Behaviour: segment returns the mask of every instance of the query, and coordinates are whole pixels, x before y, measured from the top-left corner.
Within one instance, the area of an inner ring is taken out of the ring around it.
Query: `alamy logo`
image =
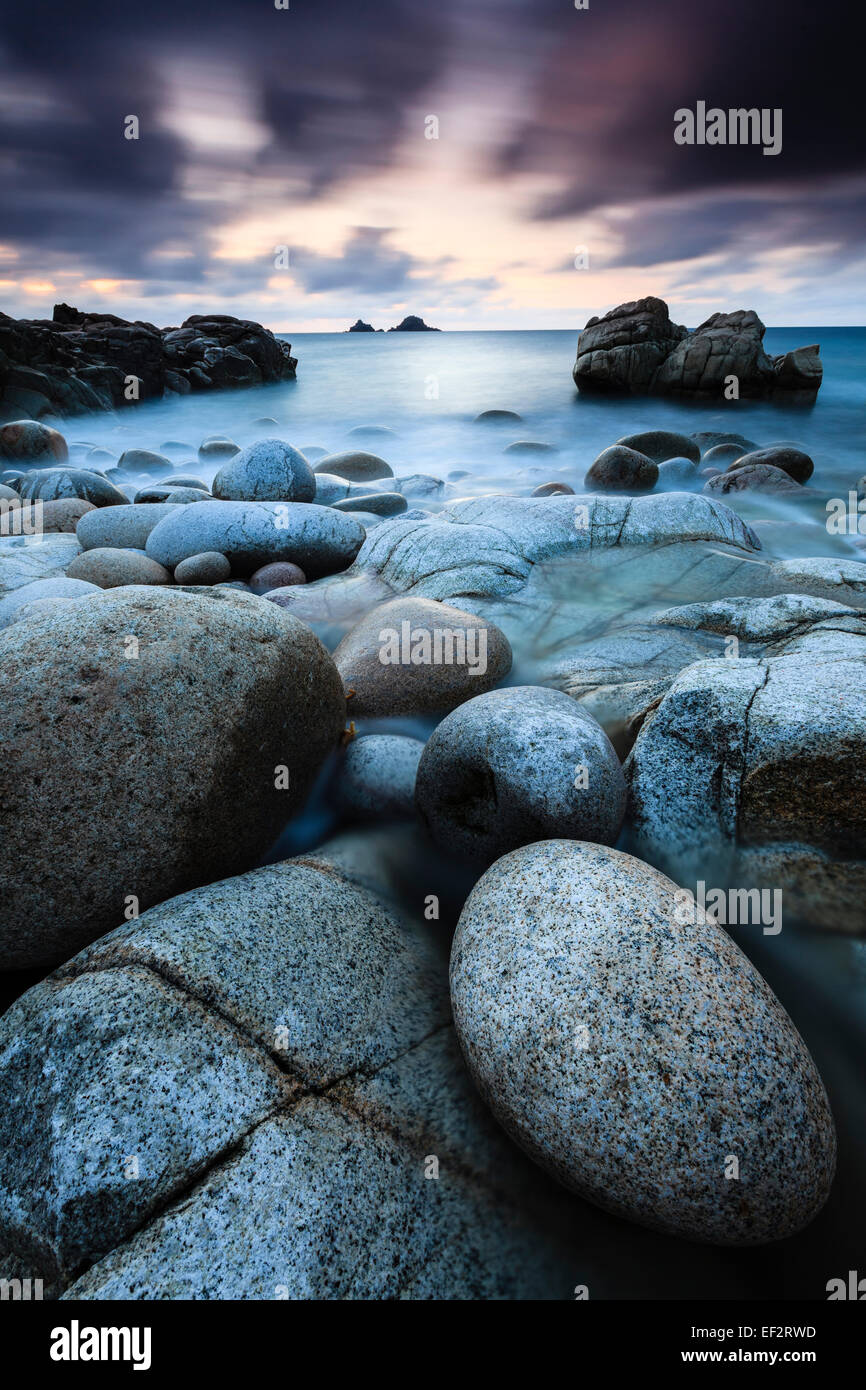
[[[151,1328],[103,1327],[81,1326],[77,1320],[72,1320],[69,1327],[55,1327],[51,1333],[50,1358],[57,1361],[132,1361],[134,1370],[149,1370],[151,1365]]]
[[[678,890],[675,896],[675,920],[682,925],[696,925],[704,913],[721,926],[763,924],[763,935],[777,935],[782,929],[782,890],[732,888],[726,891],[720,888],[707,889],[705,881],[698,880],[696,894],[687,889]]]
[[[41,499],[22,505],[9,499],[0,498],[0,537],[19,536],[42,536],[44,532],[43,503]]]
[[[858,1272],[854,1270],[849,1270],[847,1280],[840,1277],[830,1279],[826,1286],[829,1301],[866,1301],[866,1278],[859,1278]]]
[[[382,664],[425,665],[466,665],[469,675],[476,676],[485,674],[487,667],[487,628],[452,629],[448,628],[413,628],[409,620],[403,620],[399,634],[396,628],[382,629],[379,634],[379,659]]]
[[[34,1279],[28,1278],[22,1279],[0,1279],[0,1301],[41,1301],[43,1297],[43,1282],[42,1278]]]
[[[707,108],[706,101],[698,101],[694,111],[689,108],[680,108],[674,113],[675,127],[674,138],[676,143],[682,145],[763,145],[763,155],[776,156],[782,151],[782,108],[741,108],[725,110],[718,108]]]

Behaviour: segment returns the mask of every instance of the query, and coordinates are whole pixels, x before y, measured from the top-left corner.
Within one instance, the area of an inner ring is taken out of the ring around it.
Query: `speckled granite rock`
[[[602,725],[622,757],[630,750],[646,712],[666,693],[676,675],[691,663],[712,657],[776,655],[787,651],[787,644],[815,628],[825,634],[836,630],[842,620],[854,620],[859,631],[858,610],[833,601],[802,594],[783,594],[768,598],[734,597],[664,609],[639,623],[615,621],[607,632],[569,643],[540,668],[541,682],[566,692],[581,703]]]
[[[697,662],[681,672],[656,710],[645,719],[627,764],[630,787],[629,815],[637,851],[684,882],[720,875],[723,881],[751,886],[749,849],[772,850],[773,875],[762,880],[783,891],[786,913],[808,916],[813,925],[855,933],[866,931],[866,905],[853,916],[839,907],[852,896],[846,880],[863,880],[866,838],[866,622],[862,616],[843,613],[798,631],[773,647],[774,656]],[[808,908],[798,897],[802,858],[813,859],[816,851],[829,857],[842,898],[831,892]]]
[[[172,583],[172,575],[166,568],[149,558],[144,551],[130,548],[113,548],[105,547],[86,550],[72,560],[66,571],[69,577],[84,580],[103,589],[108,589],[131,585],[164,585]]]
[[[806,1046],[769,987],[728,935],[702,913],[693,925],[682,922],[676,885],[645,864],[611,849],[566,841],[546,841],[509,854],[488,869],[466,902],[452,947],[451,990],[455,1022],[469,1070],[501,1124],[534,1159],[580,1195],[629,1219],[687,1238],[723,1244],[756,1244],[789,1236],[811,1221],[827,1197],[835,1167],[835,1133],[826,1093]],[[732,1156],[739,1161],[739,1178],[725,1176]]]
[[[82,954],[16,1003],[0,1022],[0,1244],[69,1299],[496,1298],[568,1297],[574,1277],[534,1218],[532,1170],[492,1123],[461,1066],[450,1026],[446,969],[425,930],[410,926],[325,860],[306,858],[267,867],[167,901]]]
[[[81,521],[76,531],[77,539],[85,551],[97,547],[144,549],[150,533],[176,509],[172,504],[170,510],[168,504],[154,502],[98,509],[89,513]]]
[[[335,770],[335,787],[336,803],[344,815],[361,820],[406,819],[415,815],[414,791],[417,768],[424,747],[423,740],[405,736],[385,734],[368,734],[355,739],[349,744]]]
[[[626,787],[620,763],[603,729],[582,707],[562,692],[527,686],[488,692],[463,704],[438,725],[425,746],[417,773],[416,798],[419,813],[436,845],[459,858],[487,864],[517,846],[556,835],[612,843],[617,839],[625,811]]]
[[[32,582],[12,591],[0,600],[0,630],[15,620],[15,615],[31,603],[48,598],[79,598],[99,591],[99,587],[95,584],[78,579],[62,576]]]
[[[42,503],[42,524],[45,532],[64,533],[75,533],[79,521],[84,515],[97,511],[93,504],[85,500],[76,498],[64,498]]]
[[[172,571],[182,560],[207,551],[217,551],[229,557],[234,573],[244,576],[268,563],[285,559],[299,565],[308,576],[318,577],[346,568],[356,556],[364,539],[364,528],[356,519],[312,503],[210,501],[184,506],[171,514],[152,531],[146,543],[147,554]]]
[[[433,519],[395,518],[382,524],[364,543],[350,571],[291,596],[292,611],[310,620],[331,619],[340,611],[349,614],[368,607],[375,592],[383,601],[397,591],[447,601],[471,598],[471,607],[493,612],[487,601],[511,599],[530,608],[532,626],[550,616],[549,580],[567,563],[566,588],[572,598],[582,576],[573,563],[578,557],[587,565],[586,583],[610,585],[613,570],[623,569],[623,583],[632,594],[662,581],[666,592],[676,591],[676,575],[684,575],[689,596],[713,596],[721,591],[720,567],[732,577],[751,567],[741,562],[759,553],[760,543],[754,532],[728,506],[701,495],[674,493],[637,497],[607,497],[591,493],[561,497],[491,497],[454,503]],[[627,572],[637,566],[642,574],[636,584]],[[537,592],[540,600],[537,610],[532,603]]]
[[[777,561],[770,565],[765,575],[758,576],[756,581],[765,592],[802,593],[834,600],[857,607],[866,607],[866,564],[859,560],[845,558],[839,559],[820,556]]]
[[[50,533],[41,537],[13,536],[0,538],[0,597],[37,580],[62,576],[67,566],[80,551],[81,547],[75,535],[67,533]]]
[[[54,963],[121,921],[132,894],[141,908],[230,870],[247,868],[266,850],[304,798],[345,723],[342,685],[329,657],[311,631],[271,604],[233,590],[186,592],[176,589],[122,588],[78,601],[66,611],[12,625],[0,634],[0,735],[9,765],[16,769],[0,793],[0,960],[7,969]],[[277,786],[279,767],[288,768],[289,787]],[[45,728],[50,728],[50,757],[46,757]]]
[[[215,475],[211,489],[214,497],[225,500],[248,501],[279,501],[312,502],[316,494],[316,482],[308,462],[300,452],[284,441],[277,439],[265,439],[258,441],[234,455]]]
[[[373,608],[342,640],[332,656],[348,690],[353,690],[348,706],[350,715],[372,717],[445,711],[494,686],[510,672],[512,651],[504,635],[482,617],[427,599],[406,596]]]

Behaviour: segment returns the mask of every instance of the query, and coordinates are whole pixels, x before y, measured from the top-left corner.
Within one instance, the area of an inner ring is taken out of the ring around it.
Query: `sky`
[[[0,0],[0,309],[17,317],[49,317],[56,300],[169,326],[202,311],[235,314],[286,332],[343,330],[359,317],[385,329],[411,312],[444,329],[581,328],[589,316],[650,293],[668,300],[674,320],[694,326],[715,311],[749,307],[771,325],[866,324],[866,171],[863,166],[862,61],[846,0],[592,0],[580,11],[572,0],[289,0],[286,10],[267,0]],[[782,150],[774,157],[751,145],[680,145],[674,139],[676,110],[707,106],[782,109]],[[138,140],[125,139],[129,115],[138,118]]]

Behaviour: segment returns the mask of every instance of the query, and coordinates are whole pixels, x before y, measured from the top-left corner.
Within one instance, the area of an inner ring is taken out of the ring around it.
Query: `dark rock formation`
[[[398,331],[441,331],[428,325],[418,316],[411,315],[404,318],[399,325],[388,330],[389,332]]]
[[[363,332],[366,333],[371,333],[376,331],[371,324],[366,323],[359,318],[347,331],[357,333]]]
[[[0,312],[0,419],[67,415],[130,404],[126,393],[128,377],[138,378],[138,399],[156,399],[171,390],[185,395],[191,391],[251,385],[294,377],[297,363],[289,346],[257,323],[222,315],[189,317],[179,328],[160,329],[143,321],[129,322],[110,314],[81,312],[62,303],[54,307],[53,320],[15,320]]]
[[[764,325],[753,310],[714,314],[693,332],[671,322],[665,301],[652,297],[618,306],[603,317],[591,318],[580,336],[573,376],[579,391],[601,394],[665,395],[724,400],[727,378],[737,377],[739,397],[769,399],[798,404],[813,404],[822,381],[822,369],[818,345],[803,347],[771,359],[763,350]]]

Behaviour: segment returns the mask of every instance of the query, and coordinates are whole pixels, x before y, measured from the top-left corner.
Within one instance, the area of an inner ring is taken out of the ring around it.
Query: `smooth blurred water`
[[[578,334],[565,331],[344,334],[301,334],[290,337],[299,362],[297,380],[249,390],[174,397],[111,415],[84,416],[65,423],[70,440],[89,440],[118,452],[132,446],[157,449],[168,438],[189,443],[191,461],[203,436],[224,432],[243,445],[264,434],[253,422],[268,415],[278,422],[277,434],[299,447],[315,444],[334,452],[353,445],[384,455],[397,475],[426,471],[441,477],[462,468],[472,475],[463,484],[468,492],[528,482],[542,476],[564,477],[577,486],[596,454],[622,436],[646,428],[737,431],[763,445],[784,440],[799,442],[816,461],[815,486],[830,489],[851,485],[866,469],[866,328],[788,328],[767,330],[765,345],[771,355],[814,341],[820,342],[826,375],[816,405],[811,410],[744,401],[707,405],[644,398],[602,399],[579,396],[571,379]],[[560,453],[530,461],[503,454],[504,447],[524,438],[554,445]],[[523,422],[486,426],[472,425],[474,416],[486,409],[509,409],[523,416]],[[370,424],[391,428],[399,437],[357,442],[348,437],[351,428]]]

